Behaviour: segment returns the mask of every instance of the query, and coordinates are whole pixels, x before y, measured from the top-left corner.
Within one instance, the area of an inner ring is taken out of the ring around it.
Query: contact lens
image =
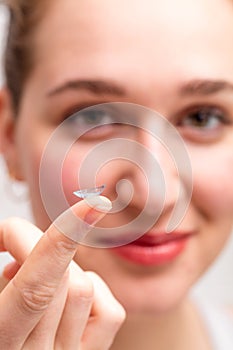
[[[93,188],[78,190],[72,193],[76,196],[83,199],[95,196],[99,196],[103,192],[106,187],[106,185],[102,185],[102,186],[95,187]]]

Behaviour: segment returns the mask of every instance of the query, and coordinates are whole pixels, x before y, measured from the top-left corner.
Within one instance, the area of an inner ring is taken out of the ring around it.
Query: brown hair
[[[42,7],[41,4],[46,2],[42,0],[0,0],[0,2],[7,6],[9,10],[9,29],[7,38],[4,62],[6,85],[12,96],[12,102],[16,112],[19,107],[21,95],[25,81],[32,67],[33,61],[33,49],[32,51],[33,44],[32,42],[34,30],[42,15],[41,11]]]

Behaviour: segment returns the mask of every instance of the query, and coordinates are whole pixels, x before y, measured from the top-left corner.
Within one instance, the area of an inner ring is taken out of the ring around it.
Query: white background
[[[233,234],[225,250],[215,264],[202,279],[195,289],[195,293],[200,294],[205,297],[214,299],[218,301],[233,305],[233,275],[232,271],[233,267]],[[3,161],[0,155],[0,220],[10,216],[18,216],[30,219],[30,211],[27,203],[18,203],[14,200],[9,192],[9,181]],[[6,17],[0,4],[0,53],[4,44]],[[0,271],[9,259],[8,255],[5,253],[1,253],[0,258]],[[0,86],[3,82],[3,76],[1,68],[0,71]],[[0,69],[1,67],[1,60],[0,62]]]

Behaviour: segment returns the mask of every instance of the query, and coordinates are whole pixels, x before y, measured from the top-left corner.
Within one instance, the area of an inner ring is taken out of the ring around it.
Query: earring
[[[6,177],[6,182],[7,180],[6,186],[4,186],[6,193],[13,201],[22,202],[28,201],[29,198],[28,193],[28,189],[27,185],[23,182],[22,181],[18,181],[14,173],[15,172],[10,171],[8,175],[8,177]]]

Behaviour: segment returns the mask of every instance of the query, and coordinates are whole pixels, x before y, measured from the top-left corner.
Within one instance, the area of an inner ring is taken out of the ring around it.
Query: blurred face
[[[30,188],[32,204],[37,224],[45,229],[50,221],[41,201],[38,176],[41,158],[46,144],[55,129],[75,111],[79,111],[84,107],[107,102],[126,102],[138,104],[154,110],[163,115],[180,133],[188,150],[193,173],[193,193],[189,207],[174,234],[182,236],[182,240],[158,245],[157,236],[163,237],[177,198],[178,175],[164,153],[164,149],[147,132],[118,126],[99,127],[83,136],[72,147],[64,160],[62,171],[63,189],[70,204],[74,203],[73,191],[77,189],[77,172],[88,153],[100,143],[118,136],[128,138],[146,146],[156,158],[165,175],[167,192],[161,215],[155,224],[146,235],[146,240],[136,244],[127,251],[117,251],[80,246],[76,260],[86,269],[96,271],[105,279],[114,293],[127,309],[136,312],[161,312],[174,306],[182,299],[192,285],[219,253],[227,239],[232,226],[233,204],[232,177],[233,169],[233,48],[230,44],[233,40],[233,7],[231,1],[223,0],[130,1],[86,1],[58,0],[52,4],[38,27],[35,37],[35,64],[24,89],[16,131],[16,145],[22,173]],[[133,219],[142,211],[148,190],[146,181],[139,167],[124,160],[115,159],[101,168],[97,175],[98,184],[107,183],[107,188],[104,194],[114,200],[116,196],[116,183],[123,179],[129,180],[134,188],[133,197],[126,209],[106,217],[102,224],[106,227],[116,227]],[[98,126],[104,116],[85,115],[71,120],[72,130],[87,124]],[[56,158],[55,154],[51,161],[47,180],[50,186],[50,198],[57,198],[53,168]],[[153,215],[159,205],[157,193],[153,191],[152,205],[147,215]],[[150,184],[157,179],[149,179]]]

